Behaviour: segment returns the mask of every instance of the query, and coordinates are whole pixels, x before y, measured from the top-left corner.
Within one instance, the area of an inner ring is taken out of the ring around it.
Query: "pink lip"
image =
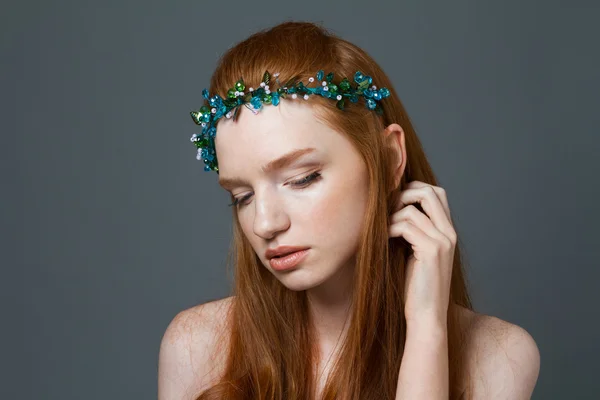
[[[269,260],[271,266],[274,270],[281,271],[285,270],[290,269],[296,266],[305,259],[308,254],[309,249],[305,249],[286,255],[282,257],[274,257]]]
[[[274,257],[281,257],[279,256],[290,254],[299,251],[307,249],[308,247],[291,246],[285,245],[284,246],[280,246],[274,249],[268,249],[265,253],[265,258],[270,259]]]

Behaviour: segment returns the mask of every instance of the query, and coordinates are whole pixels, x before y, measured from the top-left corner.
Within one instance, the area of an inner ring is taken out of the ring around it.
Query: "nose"
[[[290,224],[290,220],[285,210],[285,206],[275,193],[264,193],[260,195],[256,192],[254,196],[255,212],[253,230],[256,235],[266,239],[271,239],[279,232],[287,230]]]

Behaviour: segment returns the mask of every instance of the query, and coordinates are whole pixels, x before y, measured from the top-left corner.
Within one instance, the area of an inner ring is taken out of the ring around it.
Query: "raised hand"
[[[406,267],[406,279],[404,287],[405,305],[405,317],[409,325],[417,323],[437,323],[446,327],[453,262],[457,236],[451,221],[450,212],[445,189],[418,181],[408,183],[405,189],[399,192],[393,211],[389,219],[389,237],[403,237],[411,245],[413,253],[409,258]],[[419,203],[424,213],[411,204]]]

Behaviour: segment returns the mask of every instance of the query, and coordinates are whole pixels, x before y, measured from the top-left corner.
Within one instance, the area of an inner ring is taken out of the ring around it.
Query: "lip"
[[[307,257],[309,250],[310,249],[306,248],[286,255],[281,257],[273,257],[269,259],[269,263],[274,270],[281,271],[290,269],[295,267]]]
[[[303,250],[308,249],[308,247],[290,246],[280,246],[274,249],[268,249],[265,253],[265,258],[270,259],[284,255],[290,254],[299,251]]]

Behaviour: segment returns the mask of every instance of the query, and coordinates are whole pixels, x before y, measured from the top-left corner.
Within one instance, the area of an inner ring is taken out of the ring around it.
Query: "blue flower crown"
[[[378,89],[375,85],[369,87],[372,83],[372,78],[357,70],[354,76],[355,87],[345,78],[338,84],[333,84],[334,73],[330,72],[323,81],[324,70],[319,70],[316,75],[317,81],[322,81],[320,85],[313,88],[306,86],[301,82],[296,82],[292,79],[283,85],[278,80],[279,73],[272,74],[278,85],[277,89],[272,91],[269,85],[271,81],[271,74],[266,70],[258,89],[249,88],[245,93],[246,86],[241,78],[228,92],[225,100],[217,94],[210,96],[207,89],[202,90],[202,94],[206,101],[199,111],[191,111],[190,115],[195,123],[202,126],[202,134],[193,134],[190,140],[197,146],[197,160],[203,160],[205,165],[203,170],[219,172],[214,142],[216,131],[216,123],[223,115],[236,121],[240,110],[239,106],[244,105],[256,115],[264,104],[271,104],[277,106],[282,98],[290,97],[295,100],[299,94],[306,100],[314,93],[323,97],[337,100],[336,106],[343,111],[346,98],[353,103],[358,102],[359,97],[364,97],[366,106],[370,110],[374,110],[379,116],[384,112],[378,102],[391,94],[387,88]],[[314,82],[314,77],[309,77],[309,83]]]

